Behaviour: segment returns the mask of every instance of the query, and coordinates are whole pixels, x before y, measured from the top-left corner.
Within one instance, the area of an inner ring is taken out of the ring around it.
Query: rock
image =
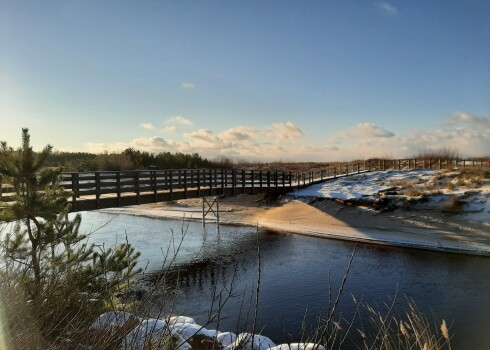
[[[168,344],[169,338],[169,334],[165,331],[166,327],[166,323],[164,321],[157,319],[148,319],[141,322],[140,325],[127,334],[124,340],[122,345],[124,349],[142,350],[146,348],[150,348],[158,346],[163,346],[164,344]]]
[[[217,336],[216,337],[218,342],[224,347],[230,345],[235,342],[237,337],[236,334],[235,334],[231,332],[219,332]]]
[[[264,336],[256,335],[252,337],[251,333],[240,333],[237,337],[235,341],[231,344],[223,348],[223,350],[241,349],[246,350],[267,350],[272,347],[275,347],[276,345],[272,340]],[[253,345],[252,343],[252,339],[253,337]]]
[[[209,330],[201,326],[196,324],[184,323],[177,323],[173,325],[169,325],[170,330],[173,335],[179,335],[185,339],[189,339],[195,335],[202,335],[206,337],[211,338],[218,336],[218,331],[214,330]]]
[[[321,345],[313,343],[292,343],[290,344],[281,344],[277,346],[271,348],[268,350],[325,350],[325,348]]]
[[[130,313],[126,312],[118,311],[109,311],[99,316],[92,324],[89,328],[91,330],[96,330],[100,331],[104,330],[108,330],[116,328],[123,328],[126,324],[130,323],[139,322],[139,319]]]
[[[195,320],[193,318],[184,316],[173,316],[168,319],[168,325],[170,326],[178,323],[183,324],[196,324]]]

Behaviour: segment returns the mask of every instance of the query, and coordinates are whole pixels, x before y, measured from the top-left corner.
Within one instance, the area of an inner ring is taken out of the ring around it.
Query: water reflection
[[[219,236],[212,228],[204,235],[199,224],[191,222],[175,263],[162,274],[162,248],[171,240],[170,227],[179,232],[180,222],[120,216],[91,238],[110,242],[118,239],[113,236],[128,232],[128,238],[142,254],[150,268],[145,286],[150,291],[155,285],[158,289],[147,306],[157,316],[163,307],[170,307],[177,313],[194,317],[199,322],[204,323],[209,316],[209,311],[217,292],[223,288],[233,287],[232,296],[221,311],[219,326],[222,330],[234,330],[246,324],[249,305],[254,303],[253,294],[257,279],[257,234],[254,228],[230,227],[222,230]],[[359,245],[338,308],[344,318],[350,319],[355,311],[351,294],[371,305],[380,307],[398,292],[398,297],[395,303],[396,312],[403,315],[407,308],[405,296],[413,298],[421,311],[429,316],[433,314],[448,321],[455,333],[453,348],[486,349],[490,341],[490,335],[484,330],[490,328],[490,278],[490,259],[486,258],[366,245]],[[334,295],[340,284],[354,246],[352,243],[301,236],[259,232],[262,270],[258,325],[262,332],[277,342],[297,340],[301,337],[303,319],[310,328],[317,324],[318,318],[328,308],[329,272]],[[102,220],[100,214],[90,213],[90,221]],[[162,288],[162,277],[166,288]]]

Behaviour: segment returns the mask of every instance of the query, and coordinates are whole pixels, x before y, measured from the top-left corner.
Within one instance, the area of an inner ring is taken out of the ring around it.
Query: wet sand
[[[246,225],[255,226],[277,232],[292,233],[359,242],[404,247],[490,256],[490,223],[469,220],[463,215],[452,215],[426,210],[420,211],[399,209],[391,212],[379,212],[361,207],[352,207],[329,200],[319,200],[307,203],[287,197],[271,201],[262,195],[240,195],[220,199],[220,223],[227,225]],[[159,218],[202,220],[202,199],[188,199],[175,201],[113,209],[105,209],[101,212],[117,213]],[[213,214],[209,213],[206,219],[207,223],[215,221]]]

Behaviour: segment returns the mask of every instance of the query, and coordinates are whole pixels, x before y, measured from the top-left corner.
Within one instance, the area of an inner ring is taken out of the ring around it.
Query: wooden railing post
[[[75,211],[76,211],[76,207],[77,195],[78,190],[77,181],[78,173],[73,173],[71,174],[72,192],[72,210]],[[0,202],[2,199],[2,178],[0,175]]]
[[[201,183],[200,176],[201,170],[199,169],[197,169],[197,191],[198,197],[202,196],[200,194]]]
[[[95,172],[95,179],[96,197],[96,208],[99,209],[100,207],[100,172],[96,171],[98,172]]]
[[[187,189],[188,191],[187,174],[187,170],[183,170],[184,184],[184,198],[187,199],[188,197],[188,193]]]
[[[221,181],[222,195],[225,195],[225,173],[224,169],[221,169],[220,174],[221,172]]]
[[[121,172],[118,171],[116,174],[116,184],[117,198],[117,202],[119,208],[121,205]]]
[[[218,175],[217,169],[213,169],[214,185],[215,186],[217,195],[218,195],[218,191],[219,185],[218,181],[218,177],[217,173]]]
[[[136,171],[134,179],[134,183],[136,195],[137,204],[139,205],[140,203],[140,172],[138,171]]]
[[[253,196],[254,192],[254,170],[251,170],[251,193]]]
[[[150,174],[152,175],[153,181],[153,191],[154,201],[156,204],[157,200],[157,176],[156,171],[151,171]]]
[[[168,185],[170,196],[170,200],[173,200],[173,172],[171,169],[168,173],[167,171],[168,181]]]

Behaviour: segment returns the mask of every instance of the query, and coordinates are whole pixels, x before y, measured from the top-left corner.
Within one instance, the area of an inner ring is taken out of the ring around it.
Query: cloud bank
[[[192,153],[197,152],[208,158],[223,156],[234,158],[263,161],[281,160],[286,161],[329,161],[372,158],[381,156],[398,157],[407,157],[422,151],[447,147],[458,150],[462,156],[475,156],[488,155],[490,151],[490,118],[463,112],[456,113],[440,118],[440,122],[436,127],[428,128],[414,129],[402,134],[397,134],[381,126],[366,122],[358,124],[330,136],[325,135],[325,142],[320,144],[310,144],[304,131],[292,122],[278,123],[260,128],[245,126],[234,127],[218,132],[208,129],[199,129],[184,133],[180,141],[176,141],[156,136],[137,138],[131,141],[108,144],[104,143],[87,143],[87,150],[91,152],[119,152],[129,147],[151,152],[160,152],[164,151]],[[173,122],[182,124],[183,119],[175,117]]]

